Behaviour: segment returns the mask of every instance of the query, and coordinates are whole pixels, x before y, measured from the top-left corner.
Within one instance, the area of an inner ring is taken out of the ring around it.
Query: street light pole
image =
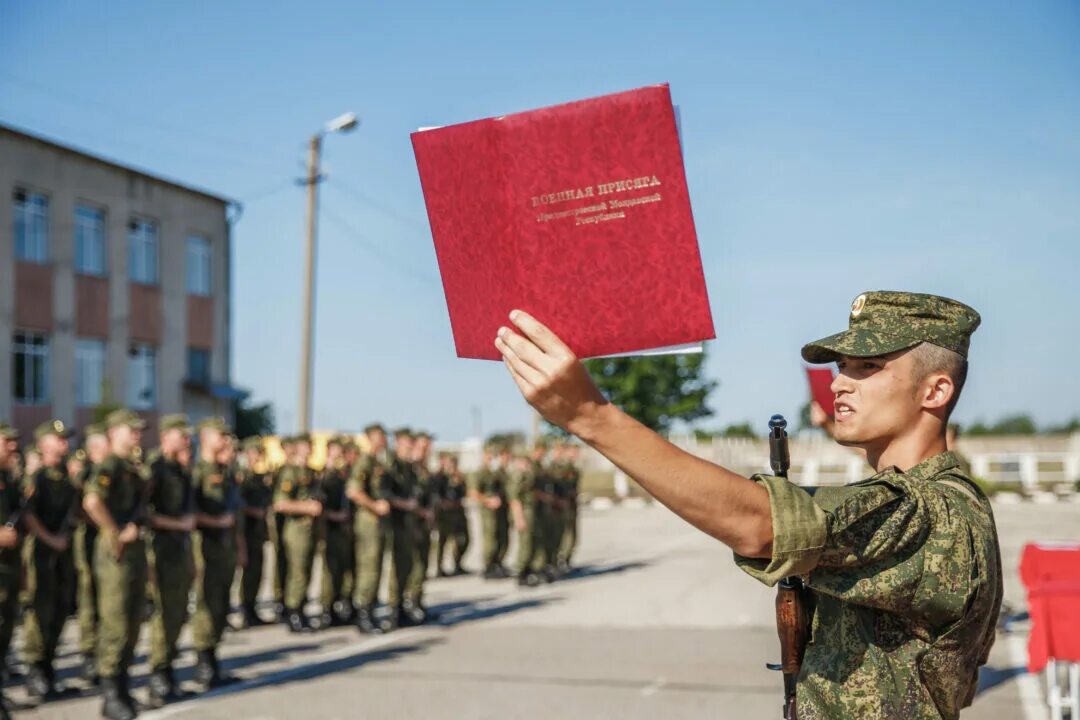
[[[322,180],[319,172],[322,137],[321,131],[312,136],[309,143],[307,183],[307,214],[306,253],[301,347],[302,345],[300,395],[299,400],[299,429],[302,434],[310,431],[311,417],[312,361],[314,326],[314,281],[316,254],[318,183]]]
[[[334,132],[349,132],[358,126],[359,120],[354,113],[349,112],[335,118],[311,137],[309,144],[307,176],[304,182],[307,186],[307,217],[304,289],[301,347],[301,376],[298,409],[298,422],[300,433],[311,432],[312,404],[313,367],[315,279],[318,201],[318,185],[323,179],[320,170],[321,148],[323,135]]]

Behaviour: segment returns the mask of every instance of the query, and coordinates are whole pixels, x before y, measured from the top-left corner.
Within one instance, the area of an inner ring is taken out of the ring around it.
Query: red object
[[[1035,543],[1024,546],[1020,564],[1020,575],[1027,591],[1031,627],[1028,650],[1029,655],[1028,668],[1029,672],[1039,672],[1045,667],[1049,658],[1070,662],[1080,662],[1080,543]]]
[[[834,377],[831,368],[825,367],[806,367],[812,399],[821,406],[829,418],[835,417],[835,394],[831,388]]]
[[[551,328],[581,357],[626,353],[704,341],[715,337],[685,177],[678,133],[668,85],[659,85],[557,106],[413,133],[412,140],[459,357],[500,359],[493,340],[513,308],[523,309]]]

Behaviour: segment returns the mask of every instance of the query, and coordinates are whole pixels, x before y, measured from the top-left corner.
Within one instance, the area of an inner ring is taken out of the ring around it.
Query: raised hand
[[[548,328],[524,311],[514,310],[509,317],[520,333],[508,327],[500,327],[494,344],[502,354],[504,363],[525,398],[547,421],[575,434],[580,434],[583,427],[600,408],[608,403],[596,387],[583,365],[561,339]]]

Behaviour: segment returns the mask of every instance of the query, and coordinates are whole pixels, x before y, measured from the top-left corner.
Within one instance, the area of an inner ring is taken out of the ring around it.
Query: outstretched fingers
[[[519,310],[513,310],[510,314],[510,319],[532,343],[547,355],[558,357],[565,357],[573,354],[556,334],[525,311]]]

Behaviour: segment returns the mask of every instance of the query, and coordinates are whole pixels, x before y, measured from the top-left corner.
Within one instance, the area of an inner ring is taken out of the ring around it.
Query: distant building
[[[152,423],[163,413],[187,412],[194,418],[215,414],[231,416],[232,401],[240,395],[230,382],[230,200],[138,171],[0,124],[0,420],[10,421],[26,435],[40,422],[53,417],[81,426],[90,421],[96,407],[109,403],[131,406]]]

